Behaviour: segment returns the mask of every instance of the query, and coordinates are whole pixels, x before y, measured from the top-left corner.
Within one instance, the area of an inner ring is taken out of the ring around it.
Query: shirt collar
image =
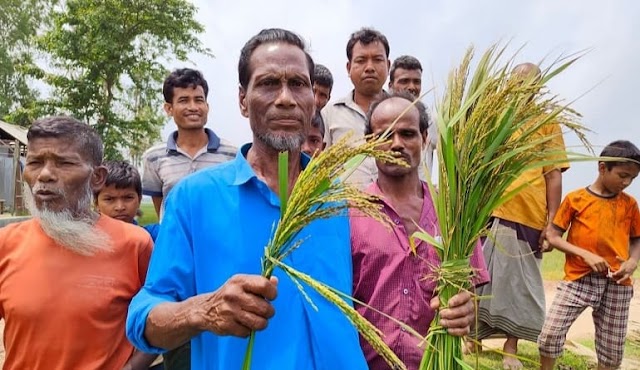
[[[208,139],[207,148],[207,152],[216,152],[220,145],[220,139],[212,130],[208,128],[204,128],[206,135],[207,133]],[[177,145],[176,141],[178,136],[178,132],[176,129],[169,137],[167,141],[167,153],[177,153]]]
[[[255,172],[246,159],[247,154],[253,143],[248,143],[243,145],[236,155],[235,163],[236,173],[233,185],[241,185],[246,183],[253,178],[257,178]],[[306,168],[310,160],[310,157],[303,153],[301,153],[301,166],[303,170]]]
[[[357,105],[354,99],[355,90],[354,88],[351,92],[344,97],[336,101],[337,102],[333,105],[342,105],[347,107],[365,117],[367,112],[364,112],[361,107]],[[384,94],[388,94],[386,90],[382,89],[384,90],[382,90]]]

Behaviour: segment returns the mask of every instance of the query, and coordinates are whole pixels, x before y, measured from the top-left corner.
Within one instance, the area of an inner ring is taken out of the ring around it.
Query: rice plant
[[[446,308],[450,298],[462,290],[470,289],[471,270],[469,260],[478,239],[486,234],[486,226],[494,210],[521,190],[526,184],[508,191],[508,187],[526,170],[566,161],[565,152],[551,152],[543,148],[555,137],[539,134],[548,125],[560,124],[564,129],[574,132],[583,143],[589,147],[585,137],[586,128],[580,124],[580,115],[545,89],[546,84],[576,61],[579,57],[559,60],[536,78],[519,78],[512,74],[513,57],[501,64],[506,47],[494,45],[483,54],[471,76],[472,48],[467,51],[460,65],[450,73],[442,98],[437,107],[438,143],[438,192],[433,184],[429,184],[439,224],[440,236],[429,235],[423,232],[416,233],[413,237],[427,241],[435,247],[442,263],[435,273],[441,308]],[[462,339],[448,334],[439,324],[439,316],[437,312],[429,331],[420,369],[442,370],[471,369],[462,359]],[[586,160],[594,157],[566,152],[570,160]]]

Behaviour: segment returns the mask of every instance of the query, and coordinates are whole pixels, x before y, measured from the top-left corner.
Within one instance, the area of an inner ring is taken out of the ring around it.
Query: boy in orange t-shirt
[[[631,276],[636,269],[640,254],[640,213],[636,200],[622,191],[637,177],[640,170],[640,150],[629,141],[616,141],[606,146],[600,157],[617,157],[625,160],[617,161],[602,161],[598,163],[599,176],[592,185],[569,193],[563,201],[547,233],[550,244],[566,254],[565,271],[565,281],[561,282],[538,339],[542,370],[553,369],[555,358],[560,356],[569,328],[586,307],[592,307],[596,334],[595,339],[599,370],[618,368],[622,362],[630,302],[633,295]],[[561,237],[568,229],[567,240]]]

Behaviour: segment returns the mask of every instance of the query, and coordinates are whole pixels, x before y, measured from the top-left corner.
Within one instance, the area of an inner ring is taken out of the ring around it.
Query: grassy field
[[[502,355],[496,352],[490,352],[485,349],[478,357],[477,368],[476,365],[476,356],[465,356],[465,361],[475,369],[482,370],[489,370],[502,369]],[[589,370],[597,368],[592,364],[584,357],[578,356],[566,350],[557,362],[556,368],[563,370]],[[520,357],[525,369],[539,369],[538,361],[539,357],[537,346],[534,343],[522,341],[518,345]]]
[[[146,225],[152,223],[156,223],[158,222],[158,218],[155,212],[154,205],[150,202],[145,202],[140,205],[140,209],[142,213],[142,215],[139,219],[138,221],[140,225]]]

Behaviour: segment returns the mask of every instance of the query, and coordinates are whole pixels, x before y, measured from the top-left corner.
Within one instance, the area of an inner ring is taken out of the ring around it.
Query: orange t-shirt
[[[0,228],[0,318],[5,319],[4,342],[6,354],[4,370],[15,370],[121,369],[135,350],[125,337],[125,323],[128,306],[132,298],[143,285],[153,244],[149,234],[142,228],[101,215],[96,225],[112,237],[113,251],[99,253],[91,257],[81,256],[58,245],[42,231],[38,220],[34,219]]]
[[[564,171],[569,168],[569,163],[563,163],[531,169],[526,171],[520,176],[507,188],[506,193],[524,184],[529,184],[508,201],[499,207],[493,212],[493,216],[506,220],[524,225],[537,230],[543,230],[547,223],[547,215],[546,184],[544,174],[552,170],[557,169]],[[565,147],[561,129],[558,124],[543,125],[538,134],[544,137],[548,136],[552,138],[544,144],[543,150],[549,153],[554,153],[548,158],[566,160]]]
[[[567,241],[572,244],[604,258],[611,267],[612,271],[617,271],[621,264],[617,257],[625,260],[629,258],[629,249],[630,239],[640,237],[640,213],[636,199],[625,193],[620,193],[613,197],[604,197],[597,195],[585,188],[574,191],[568,194],[563,201],[553,221],[554,225],[563,230],[569,230]],[[580,257],[566,254],[565,271],[565,280],[576,280],[590,273],[592,269]],[[622,285],[631,285],[631,278]]]

